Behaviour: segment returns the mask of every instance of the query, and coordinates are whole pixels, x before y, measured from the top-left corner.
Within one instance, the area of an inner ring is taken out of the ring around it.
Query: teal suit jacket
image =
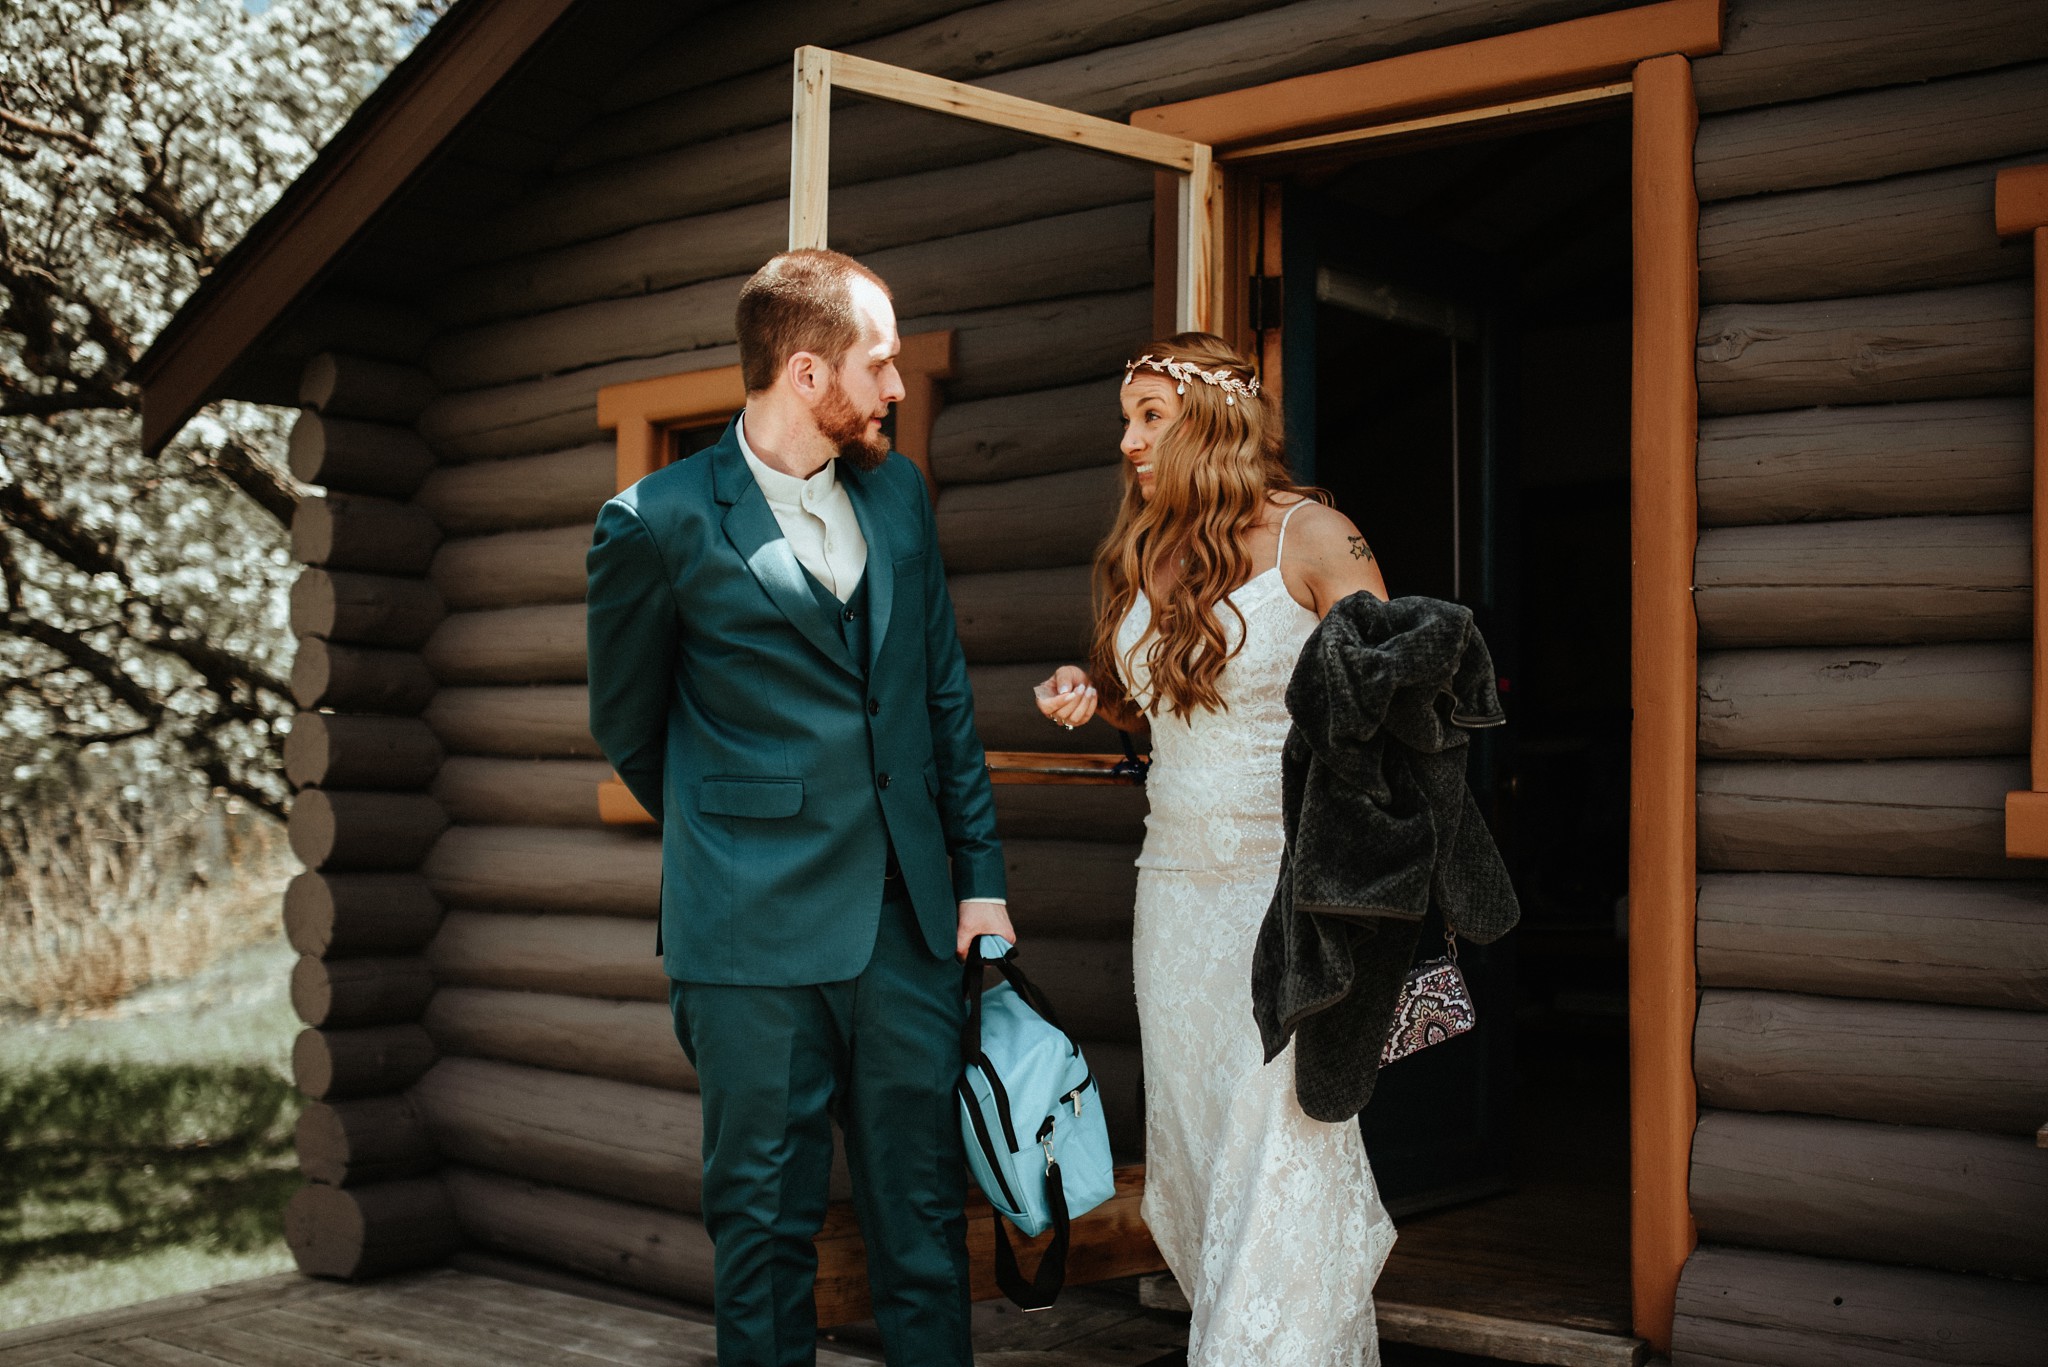
[[[591,731],[622,779],[662,827],[661,946],[667,976],[682,982],[790,986],[851,979],[865,968],[876,938],[887,847],[892,842],[927,945],[941,958],[954,954],[958,900],[1005,896],[1003,861],[965,666],[922,475],[898,453],[868,473],[838,467],[868,546],[869,659],[857,662],[818,603],[729,427],[716,445],[643,478],[601,508],[587,562]]]

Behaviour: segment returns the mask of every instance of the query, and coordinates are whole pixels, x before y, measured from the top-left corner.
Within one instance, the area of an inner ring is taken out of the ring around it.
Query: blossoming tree
[[[285,533],[298,491],[278,460],[285,444],[281,415],[249,404],[220,404],[197,418],[159,459],[139,453],[139,396],[128,371],[154,334],[446,4],[438,0],[39,0],[0,8],[0,802],[73,774],[81,754],[117,757],[131,792],[200,783],[279,815],[287,802],[273,739],[288,722]]]

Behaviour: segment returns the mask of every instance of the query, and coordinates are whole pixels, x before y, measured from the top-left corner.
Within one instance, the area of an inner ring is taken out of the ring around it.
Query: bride
[[[1333,603],[1359,590],[1387,597],[1372,551],[1351,521],[1288,476],[1276,413],[1248,361],[1211,334],[1187,333],[1153,343],[1127,366],[1121,396],[1125,474],[1120,512],[1095,561],[1095,626],[1087,670],[1065,665],[1035,690],[1041,712],[1069,729],[1097,715],[1127,731],[1150,724],[1154,759],[1135,910],[1134,957],[1146,1089],[1147,1167],[1143,1215],[1192,1306],[1189,1367],[1358,1367],[1379,1362],[1371,1290],[1395,1238],[1355,1124],[1311,1121],[1295,1099],[1293,1047],[1265,1065],[1249,991],[1254,942],[1274,889],[1283,846],[1280,760],[1290,721],[1284,698],[1301,646]]]

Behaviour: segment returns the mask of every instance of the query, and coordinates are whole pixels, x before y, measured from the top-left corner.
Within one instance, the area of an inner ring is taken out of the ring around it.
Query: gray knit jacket
[[[1465,780],[1468,729],[1504,723],[1490,656],[1466,607],[1420,596],[1381,601],[1362,592],[1338,602],[1304,645],[1287,692],[1291,725],[1282,760],[1286,846],[1276,889],[1257,941],[1252,968],[1253,1008],[1269,1063],[1294,1037],[1297,1090],[1304,1112],[1319,1121],[1342,1121],[1359,1114],[1371,1097],[1400,988],[1416,954],[1421,920],[1434,900],[1456,933],[1481,944],[1497,939],[1518,921],[1519,908],[1508,876]]]

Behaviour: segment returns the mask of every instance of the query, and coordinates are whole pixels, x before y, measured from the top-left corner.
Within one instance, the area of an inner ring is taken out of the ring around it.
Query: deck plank
[[[437,1361],[456,1367],[464,1362],[524,1367],[618,1367],[619,1359],[567,1342],[574,1334],[558,1331],[543,1339],[504,1323],[494,1312],[451,1315],[418,1304],[403,1294],[384,1297],[365,1295],[339,1308],[319,1320],[339,1328],[362,1322],[374,1324],[378,1332],[436,1347],[441,1355]],[[688,1367],[716,1367],[715,1351],[708,1356],[686,1346],[679,1358]],[[315,1316],[297,1315],[312,1321]]]
[[[209,1354],[234,1367],[345,1367],[348,1359],[314,1349],[279,1342],[248,1331],[232,1319],[210,1324],[173,1329],[157,1336],[163,1341]]]
[[[108,1367],[223,1367],[223,1361],[216,1357],[170,1344],[145,1335],[94,1345],[80,1350],[78,1355],[88,1361]]]
[[[571,1291],[460,1272],[443,1273],[431,1285],[432,1294],[479,1307],[498,1308],[554,1319],[570,1318],[604,1326],[608,1332],[626,1340],[654,1347],[671,1340],[677,1325],[712,1333],[711,1315],[677,1314],[590,1298]]]
[[[394,1313],[381,1306],[373,1323],[349,1302],[330,1306],[290,1307],[268,1312],[247,1322],[251,1331],[300,1346],[343,1355],[353,1362],[431,1364],[435,1367],[498,1367],[535,1362],[522,1345],[511,1345],[490,1336],[487,1323]],[[573,1351],[553,1350],[541,1360],[564,1367],[615,1367],[601,1359]]]
[[[284,1309],[263,1310],[237,1321],[236,1329],[275,1344],[280,1355],[288,1350],[303,1349],[329,1354],[349,1363],[373,1364],[377,1367],[428,1367],[441,1362],[473,1366],[476,1358],[451,1354],[443,1359],[437,1345],[419,1343],[403,1336],[394,1336],[373,1327],[341,1320],[324,1324],[297,1318]]]
[[[454,1324],[491,1323],[498,1331],[541,1348],[562,1348],[626,1367],[640,1367],[656,1354],[679,1365],[716,1367],[715,1330],[684,1320],[664,1320],[651,1312],[627,1312],[654,1323],[647,1325],[622,1322],[597,1311],[619,1309],[557,1293],[536,1293],[523,1304],[473,1297],[445,1284],[394,1291],[365,1302],[378,1309],[400,1298],[422,1312],[441,1314]]]
[[[199,1291],[0,1333],[0,1367],[21,1367],[46,1360],[49,1355],[93,1344],[111,1342],[174,1324],[202,1323],[262,1306],[318,1299],[346,1293],[351,1289],[345,1284],[315,1280],[293,1272],[215,1287]]]

